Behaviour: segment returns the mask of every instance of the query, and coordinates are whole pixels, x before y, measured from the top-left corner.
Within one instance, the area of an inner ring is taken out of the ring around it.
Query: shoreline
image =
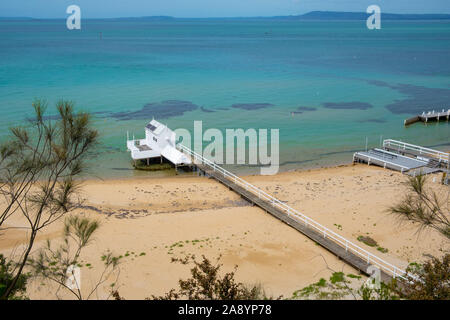
[[[111,176],[83,177],[77,178],[77,181],[103,181],[124,180],[128,180],[153,179],[159,179],[189,177],[197,177],[198,175],[194,172],[188,172],[176,173],[174,168],[163,170],[150,171],[140,170],[135,169],[130,166],[129,171],[138,172],[138,175],[134,176]],[[232,168],[228,168],[227,170],[243,178],[247,177],[262,176],[275,176],[291,172],[306,172],[318,170],[352,166],[353,162],[343,161],[337,164],[321,165],[306,167],[291,168],[283,171],[281,166],[280,169],[276,174],[272,175],[263,175],[255,173],[237,173]],[[167,172],[167,175],[163,174]]]

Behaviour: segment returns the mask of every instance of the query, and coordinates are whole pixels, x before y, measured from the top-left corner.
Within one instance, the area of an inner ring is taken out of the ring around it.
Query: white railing
[[[432,149],[411,144],[400,141],[389,139],[387,139],[383,141],[383,146],[384,148],[389,147],[394,148],[398,150],[409,150],[417,152],[421,155],[427,155],[432,157],[433,158],[443,162],[448,163],[450,157],[449,153],[442,152],[442,151]]]
[[[330,239],[352,253],[367,261],[368,265],[371,264],[376,266],[387,273],[391,275],[395,278],[398,277],[406,280],[406,272],[362,248],[331,230],[308,217],[272,196],[225,169],[188,148],[180,144],[177,146],[182,151],[192,156],[195,163],[201,163],[206,165],[215,171],[220,173],[226,178],[239,185],[260,198],[267,201],[284,212],[289,216],[304,224],[307,227],[311,227],[321,234],[326,238]]]
[[[421,115],[422,117],[431,116],[435,116],[437,115],[438,117],[443,116],[449,116],[450,114],[450,110],[449,108],[446,112],[445,109],[442,109],[442,112],[437,111],[436,113],[435,110],[430,111],[426,112],[424,111]]]
[[[384,163],[384,168],[386,168],[386,164],[388,164],[392,166],[400,168],[401,173],[403,173],[404,170],[408,170],[411,168],[398,164],[394,163],[383,158],[370,155],[368,155],[358,152],[356,152],[353,156],[353,158],[354,160],[357,155],[360,159],[365,159],[369,165],[371,164],[371,160],[379,161]],[[355,160],[352,161],[355,162]]]

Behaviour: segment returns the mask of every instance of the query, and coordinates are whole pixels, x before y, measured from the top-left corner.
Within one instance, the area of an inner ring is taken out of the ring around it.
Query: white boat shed
[[[191,159],[181,152],[176,149],[176,133],[165,125],[153,119],[153,120],[146,125],[145,130],[145,139],[129,140],[127,133],[127,149],[131,152],[131,156],[134,161],[147,159],[147,164],[150,159],[160,157],[162,162],[163,157],[168,160],[176,166],[191,165]]]

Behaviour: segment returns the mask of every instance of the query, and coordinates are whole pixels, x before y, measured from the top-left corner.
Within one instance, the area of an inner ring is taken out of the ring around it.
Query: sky
[[[349,11],[364,12],[369,5],[375,4],[380,6],[381,12],[392,13],[450,13],[450,0],[0,0],[0,17],[67,18],[66,9],[70,4],[78,5],[84,18],[138,17],[145,16],[169,16],[190,18],[195,17],[241,17],[264,16],[295,15],[317,10],[326,11]]]

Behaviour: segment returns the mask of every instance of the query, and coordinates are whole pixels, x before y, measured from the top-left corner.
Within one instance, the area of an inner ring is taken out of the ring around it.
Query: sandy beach
[[[293,292],[331,274],[332,270],[355,274],[359,273],[295,230],[274,218],[257,207],[252,206],[232,191],[212,179],[180,175],[166,178],[149,178],[110,180],[88,180],[84,182],[80,194],[84,206],[71,213],[92,217],[100,221],[101,226],[93,241],[83,254],[83,260],[93,264],[93,269],[82,269],[83,290],[88,290],[93,279],[99,276],[101,264],[100,257],[107,250],[124,256],[120,269],[118,284],[120,294],[127,299],[141,299],[154,295],[161,295],[176,287],[179,279],[189,277],[189,266],[170,262],[173,257],[183,258],[187,255],[204,256],[214,259],[222,255],[223,271],[232,271],[237,264],[236,278],[247,284],[260,283],[269,295],[290,298]],[[285,172],[274,176],[246,176],[245,179],[364,248],[404,269],[409,262],[425,261],[431,254],[440,257],[450,249],[444,237],[431,230],[417,234],[418,225],[400,220],[388,213],[388,208],[402,198],[406,189],[406,176],[399,173],[368,165],[346,165],[337,167]],[[26,233],[20,229],[10,229],[3,233],[0,243],[0,252],[9,254],[24,241]],[[34,280],[28,291],[30,299],[54,299],[54,287]],[[39,237],[34,251],[44,244],[46,239],[58,242],[62,233],[62,220],[47,228]],[[440,174],[429,177],[429,185],[448,202],[448,187],[440,185]],[[381,252],[356,240],[361,235],[375,239],[388,252]],[[14,217],[7,221],[8,226],[18,227],[25,223]],[[107,298],[108,287],[105,283],[95,298]]]

